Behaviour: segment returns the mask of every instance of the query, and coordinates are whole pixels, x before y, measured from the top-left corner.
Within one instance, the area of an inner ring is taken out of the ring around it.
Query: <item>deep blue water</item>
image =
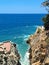
[[[30,34],[34,34],[35,31],[36,31],[37,26],[40,26],[43,25],[43,22],[42,22],[42,17],[44,17],[45,16],[45,14],[0,14],[0,42],[4,41],[9,40],[17,44],[17,48],[18,48],[19,52],[22,57],[22,59],[23,61],[20,62],[23,62],[24,61],[24,62],[27,62],[26,58],[24,56],[26,56],[26,52],[27,52],[29,45],[26,44],[26,40],[29,37]],[[23,63],[23,65],[28,65],[28,64],[25,64]],[[26,60],[26,61],[25,60]]]
[[[0,29],[3,28],[1,29],[5,28],[9,28],[19,26],[32,25],[42,25],[43,24],[42,21],[42,17],[46,14],[0,14]]]

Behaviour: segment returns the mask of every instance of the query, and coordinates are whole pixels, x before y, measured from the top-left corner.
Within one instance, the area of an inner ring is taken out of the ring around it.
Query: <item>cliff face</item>
[[[30,46],[29,53],[30,53],[29,57],[30,63],[30,65],[49,65],[49,30],[47,31],[44,30],[44,27],[41,27],[37,28],[37,29],[35,34],[30,36],[30,37],[27,41],[27,42]]]
[[[0,65],[21,65],[19,61],[20,57],[18,51],[16,49],[16,44],[15,44],[11,42],[2,42],[4,43],[0,43]]]

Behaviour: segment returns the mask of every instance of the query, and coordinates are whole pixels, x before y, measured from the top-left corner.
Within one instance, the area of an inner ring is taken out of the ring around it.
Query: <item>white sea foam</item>
[[[19,36],[14,36],[13,39],[22,38],[25,40],[31,35],[24,35],[26,34]]]
[[[28,40],[28,37],[31,35],[25,35],[24,37],[24,41]]]
[[[27,51],[26,54],[25,53],[24,58],[21,59],[21,65],[30,65],[29,58],[29,53]]]
[[[31,27],[38,27],[40,25],[34,25],[30,26],[29,25],[25,26],[26,28]]]

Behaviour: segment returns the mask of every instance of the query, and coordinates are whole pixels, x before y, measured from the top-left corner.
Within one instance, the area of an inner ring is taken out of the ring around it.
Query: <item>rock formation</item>
[[[30,65],[49,65],[49,30],[45,31],[43,25],[42,27],[38,27],[35,34],[30,36],[28,40],[27,41],[27,42],[30,46],[29,53],[30,53],[29,57],[30,63]]]
[[[16,44],[9,41],[5,42],[0,43],[0,65],[21,65],[19,61],[20,57],[18,52],[16,48]]]

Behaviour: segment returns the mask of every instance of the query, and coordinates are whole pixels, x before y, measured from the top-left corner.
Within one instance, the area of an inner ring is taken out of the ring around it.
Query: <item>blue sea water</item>
[[[43,25],[42,18],[43,16],[44,18],[45,14],[0,14],[0,42],[9,40],[17,44],[17,47],[19,52],[21,56],[21,61],[19,61],[23,64],[21,65],[27,65],[29,64],[26,62],[28,62],[28,60],[27,57],[28,59],[27,53],[29,46],[26,42],[26,39],[31,35],[29,34],[34,34],[34,33],[36,30],[37,26],[42,26]],[[24,64],[26,63],[27,63],[27,64]]]

